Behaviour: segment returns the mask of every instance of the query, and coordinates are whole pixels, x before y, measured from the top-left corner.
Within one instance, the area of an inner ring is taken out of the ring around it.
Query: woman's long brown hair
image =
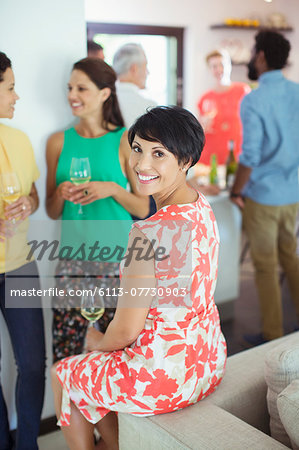
[[[115,83],[117,78],[116,74],[111,66],[110,66],[101,59],[93,57],[87,57],[75,63],[72,70],[79,70],[85,73],[96,86],[100,89],[108,87],[111,91],[109,98],[103,103],[103,122],[101,125],[107,130],[112,131],[108,128],[110,123],[118,127],[124,127],[124,121],[120,109],[116,93]]]

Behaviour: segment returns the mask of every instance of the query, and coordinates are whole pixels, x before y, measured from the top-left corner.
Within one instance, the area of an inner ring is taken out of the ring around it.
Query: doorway
[[[143,92],[145,96],[154,100],[160,105],[175,105],[182,106],[183,100],[183,28],[152,26],[120,24],[99,23],[87,22],[87,33],[88,39],[100,44],[104,47],[105,61],[112,66],[113,57],[117,49],[126,43],[135,43],[140,44],[143,48],[147,57],[149,74],[146,88]]]

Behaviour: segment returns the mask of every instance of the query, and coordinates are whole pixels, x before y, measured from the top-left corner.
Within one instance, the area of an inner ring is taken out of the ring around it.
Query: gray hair
[[[113,68],[118,76],[126,74],[129,70],[132,64],[136,64],[140,65],[144,62],[145,58],[145,54],[143,49],[140,44],[130,43],[124,45],[118,49],[114,56],[113,61]]]

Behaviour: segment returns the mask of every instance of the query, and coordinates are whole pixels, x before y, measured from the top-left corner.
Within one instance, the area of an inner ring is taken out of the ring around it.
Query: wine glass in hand
[[[0,174],[0,186],[2,199],[8,204],[10,204],[18,200],[21,194],[21,187],[20,182],[16,173],[14,172],[10,172],[8,173],[4,173]],[[12,222],[15,223],[15,219],[13,217]]]
[[[215,101],[210,99],[205,99],[203,103],[202,108],[201,122],[203,127],[206,132],[213,132],[213,128],[214,120],[217,115],[218,111],[217,109],[217,105]]]
[[[76,185],[80,185],[89,182],[91,178],[91,172],[89,160],[88,158],[79,158],[74,157],[72,160],[70,170],[70,178],[72,182]],[[83,214],[82,205],[80,204],[78,212],[78,214],[82,215]]]
[[[95,295],[82,295],[81,300],[81,314],[84,318],[88,320],[89,322],[88,328],[93,327],[96,321],[100,319],[104,313],[105,309],[104,298],[97,294]],[[88,351],[85,343],[84,348],[84,352]]]
[[[97,294],[95,295],[82,295],[81,302],[81,315],[86,319],[90,321],[89,326],[93,326],[95,322],[101,318],[104,313],[105,309],[105,305],[103,296]]]

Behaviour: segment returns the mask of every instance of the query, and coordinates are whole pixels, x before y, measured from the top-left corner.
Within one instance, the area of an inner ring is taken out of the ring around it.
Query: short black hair
[[[282,34],[272,30],[264,29],[259,32],[255,37],[256,42],[255,47],[256,53],[263,50],[265,57],[266,61],[270,69],[275,69],[273,70],[282,69],[286,65],[291,46],[290,43]]]
[[[103,48],[100,44],[98,44],[95,42],[91,40],[88,40],[87,43],[87,48],[88,52],[96,52],[104,49]]]
[[[132,146],[136,134],[142,139],[152,142],[159,142],[178,159],[178,163],[186,164],[191,161],[191,166],[195,165],[198,161],[205,143],[205,139],[204,132],[202,127],[194,115],[186,109],[176,106],[166,107],[168,106],[161,106],[150,109],[143,115],[136,120],[129,130],[128,135],[129,144]]]
[[[1,52],[0,53],[0,82],[4,81],[3,80],[3,75],[4,73],[7,69],[12,67],[11,62],[11,60],[7,57],[5,53]]]

